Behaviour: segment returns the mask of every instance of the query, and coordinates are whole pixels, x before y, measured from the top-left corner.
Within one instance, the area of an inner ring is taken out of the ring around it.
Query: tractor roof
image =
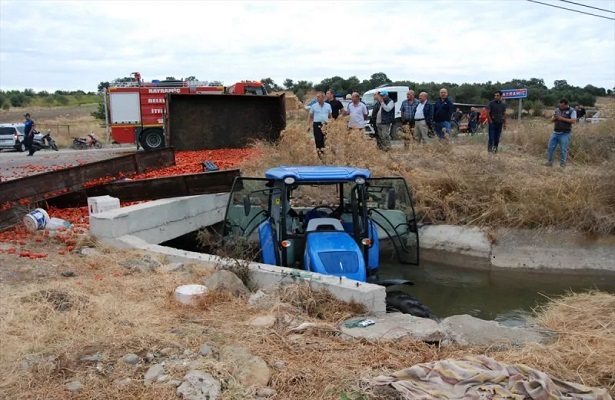
[[[265,176],[270,179],[277,179],[282,180],[288,177],[293,177],[298,182],[325,182],[354,181],[358,176],[367,179],[371,177],[371,171],[365,169],[342,166],[284,166],[282,167],[272,168],[266,171]]]

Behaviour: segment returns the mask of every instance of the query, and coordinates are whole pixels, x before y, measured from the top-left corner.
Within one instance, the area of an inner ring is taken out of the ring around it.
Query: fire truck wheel
[[[164,145],[164,138],[163,133],[161,129],[153,128],[155,129],[148,129],[142,132],[140,136],[140,140],[139,141],[142,147],[146,150],[150,150],[162,148]]]

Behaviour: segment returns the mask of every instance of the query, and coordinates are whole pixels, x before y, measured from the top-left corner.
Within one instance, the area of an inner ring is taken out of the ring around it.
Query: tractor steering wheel
[[[332,207],[325,205],[322,205],[315,207],[309,212],[314,212],[320,209],[323,209],[330,210],[330,211],[327,216],[329,216],[335,212],[335,211]]]

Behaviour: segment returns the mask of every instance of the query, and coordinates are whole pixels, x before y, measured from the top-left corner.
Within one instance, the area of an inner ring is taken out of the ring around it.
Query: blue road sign
[[[527,89],[508,89],[506,90],[501,90],[502,92],[502,99],[516,99],[527,98]]]

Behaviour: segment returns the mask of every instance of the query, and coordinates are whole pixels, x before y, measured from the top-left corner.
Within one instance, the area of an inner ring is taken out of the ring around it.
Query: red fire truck
[[[166,95],[170,93],[185,94],[247,94],[266,95],[267,93],[263,85],[259,82],[245,81],[239,82],[227,88],[221,85],[197,81],[172,80],[144,82],[139,72],[131,73],[132,80],[128,82],[115,83],[105,91],[105,106],[108,107],[106,114],[107,132],[115,143],[136,143],[146,150],[156,149],[164,146],[165,140],[163,129]]]

